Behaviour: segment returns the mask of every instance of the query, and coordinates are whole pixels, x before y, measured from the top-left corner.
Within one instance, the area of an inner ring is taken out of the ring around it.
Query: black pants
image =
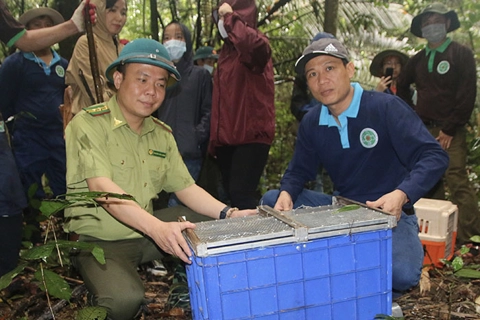
[[[267,162],[270,145],[264,144],[255,143],[235,146],[224,146],[216,148],[217,161],[221,172],[225,191],[230,200],[232,207],[237,207],[240,209],[252,209],[257,206],[260,196],[257,192],[257,188],[264,169]]]
[[[23,220],[22,214],[11,215],[13,216],[0,217],[0,276],[5,274],[17,267],[19,256],[19,252],[21,247]]]

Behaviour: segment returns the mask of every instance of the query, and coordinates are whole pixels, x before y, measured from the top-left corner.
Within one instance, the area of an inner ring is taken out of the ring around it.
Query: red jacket
[[[221,49],[214,77],[214,86],[212,100],[210,143],[210,152],[214,152],[214,147],[221,146],[255,143],[271,144],[274,138],[275,122],[273,67],[269,42],[266,36],[256,29],[256,8],[254,0],[226,0],[219,3],[228,2],[231,6],[234,12],[224,16],[224,23],[228,36]]]

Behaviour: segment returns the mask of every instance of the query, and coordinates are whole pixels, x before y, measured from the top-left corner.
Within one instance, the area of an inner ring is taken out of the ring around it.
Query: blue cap
[[[311,41],[310,43],[312,43],[320,39],[326,38],[331,39],[335,39],[335,35],[334,37],[331,33],[325,32],[318,32]]]

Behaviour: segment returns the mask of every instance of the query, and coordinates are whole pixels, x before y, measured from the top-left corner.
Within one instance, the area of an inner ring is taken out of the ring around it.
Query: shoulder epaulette
[[[84,111],[93,116],[98,116],[106,114],[111,112],[107,105],[103,103],[99,104],[93,105],[89,107],[83,108]]]
[[[172,133],[172,131],[171,127],[166,124],[160,120],[154,117],[152,117],[153,121],[158,125],[162,127],[169,132]]]

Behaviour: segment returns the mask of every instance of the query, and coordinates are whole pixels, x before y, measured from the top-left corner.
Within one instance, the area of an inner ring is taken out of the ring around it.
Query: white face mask
[[[166,42],[165,41],[164,46],[168,52],[172,61],[176,61],[180,60],[180,59],[186,51],[186,43],[182,41],[176,40],[170,40]]]
[[[446,29],[446,25],[442,23],[438,24],[431,24],[426,26],[421,29],[422,32],[422,36],[430,43],[438,43],[445,39],[447,33]]]
[[[213,69],[214,69],[212,66],[205,64],[204,63],[203,68],[204,68],[209,71],[210,75],[211,74],[213,73]]]
[[[228,38],[228,35],[226,31],[224,26],[224,22],[223,19],[220,19],[218,22],[218,26],[219,32],[222,38],[224,39]]]

